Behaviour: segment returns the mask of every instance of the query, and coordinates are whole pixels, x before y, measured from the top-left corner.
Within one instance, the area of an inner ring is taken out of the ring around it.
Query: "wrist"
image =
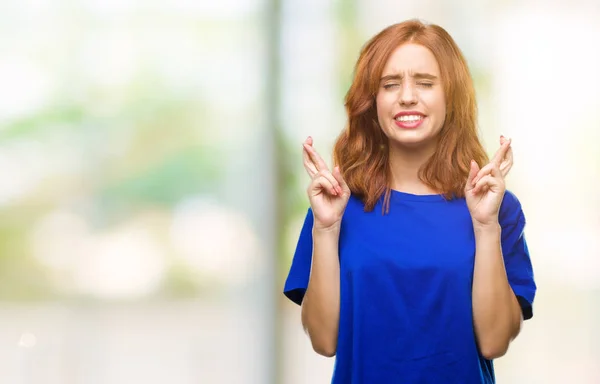
[[[313,226],[313,236],[325,235],[329,235],[333,234],[335,235],[339,235],[341,227],[341,223],[337,222],[331,225],[325,226],[322,225],[316,222],[315,222]]]
[[[473,226],[474,232],[476,236],[488,236],[499,235],[501,232],[501,227],[498,221],[497,220],[487,223],[473,222]]]

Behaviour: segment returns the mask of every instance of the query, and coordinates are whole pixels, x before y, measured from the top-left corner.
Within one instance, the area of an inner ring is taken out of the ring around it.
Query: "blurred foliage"
[[[47,143],[47,152],[39,155],[40,162],[44,157],[57,155],[52,139],[58,136],[72,146],[79,162],[79,171],[66,174],[51,174],[30,191],[0,208],[0,300],[47,299],[60,296],[63,292],[53,282],[52,271],[48,270],[32,257],[30,231],[36,221],[55,209],[65,207],[86,219],[96,231],[106,230],[147,209],[170,209],[181,200],[192,195],[217,195],[222,165],[213,159],[219,158],[219,147],[203,139],[206,110],[197,96],[173,93],[166,85],[149,78],[150,89],[131,88],[132,93],[122,96],[123,102],[114,107],[101,100],[83,98],[77,103],[56,103],[33,113],[3,124],[0,134],[0,147],[19,141],[26,141]],[[176,296],[189,296],[198,291],[198,285],[182,266],[176,265],[169,269],[163,285],[165,293]],[[89,89],[89,95],[94,95],[94,89]]]
[[[55,296],[51,282],[41,266],[31,257],[28,247],[27,231],[28,227],[28,216],[14,210],[10,212],[1,212],[2,218],[0,222],[0,300],[8,300],[25,301],[47,299]]]
[[[128,82],[116,84],[98,82],[77,66],[85,63],[71,62],[72,73],[61,69],[58,85],[45,106],[3,124],[0,130],[0,149],[17,141],[40,142],[45,151],[38,159],[52,161],[64,151],[69,152],[68,160],[78,164],[67,170],[52,170],[23,195],[0,207],[0,264],[0,300],[42,299],[68,297],[69,293],[55,281],[63,276],[43,266],[33,255],[30,235],[35,225],[48,214],[57,210],[71,212],[83,218],[94,234],[106,233],[147,211],[159,211],[168,216],[177,204],[191,196],[220,196],[225,182],[222,178],[228,166],[229,142],[216,140],[210,129],[220,117],[212,110],[204,92],[196,87],[173,83],[164,73],[163,62],[142,59],[143,55],[134,60],[136,67]],[[278,126],[276,134],[279,202],[278,207],[279,238],[283,239],[290,227],[298,217],[304,217],[307,207],[305,176],[295,157],[288,154],[298,152],[297,143],[289,141]],[[341,103],[351,81],[353,68],[363,39],[355,26],[357,6],[355,0],[343,0],[335,3],[334,18],[342,39],[337,53],[339,72],[339,99]],[[166,273],[157,297],[191,297],[219,284],[213,278],[192,272],[169,251]],[[174,30],[189,31],[190,40],[181,44],[191,50],[208,32],[223,37],[231,24],[212,21],[195,26],[187,19],[179,25],[175,15],[168,15],[159,26],[172,38]],[[141,27],[151,23],[150,19],[142,22],[138,19],[133,30],[96,25],[94,33],[87,31],[62,49],[58,62],[65,59],[62,55],[78,55],[79,44],[96,40],[95,33],[105,28],[112,33],[126,33],[129,43],[139,40],[139,55],[146,49]],[[176,51],[165,45],[165,51],[184,56],[219,50],[218,39],[208,39],[208,45],[196,51]],[[279,266],[287,270],[292,244],[279,240]],[[102,51],[111,52],[111,41],[97,40],[107,44],[99,47]],[[243,26],[258,20],[256,14],[243,22]],[[86,28],[78,24],[69,28]],[[159,239],[166,245],[170,239]]]

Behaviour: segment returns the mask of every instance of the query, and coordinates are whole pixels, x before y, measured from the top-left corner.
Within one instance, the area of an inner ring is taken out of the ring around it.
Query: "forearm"
[[[501,247],[501,229],[499,224],[486,227],[475,227],[475,233],[476,251],[472,293],[473,301],[473,315],[475,331],[481,353],[488,359],[500,357],[505,353],[511,340],[515,337],[519,331],[521,323],[520,309],[515,296],[508,282]]]
[[[302,305],[302,323],[309,336],[315,351],[324,356],[333,356],[336,352],[339,318],[340,296],[340,271],[338,251],[339,237],[339,227],[326,230],[313,229],[313,255],[309,281]]]

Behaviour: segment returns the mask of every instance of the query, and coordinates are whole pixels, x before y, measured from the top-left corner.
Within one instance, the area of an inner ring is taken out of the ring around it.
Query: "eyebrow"
[[[437,76],[427,73],[414,73],[413,72],[412,77],[418,79],[436,80]],[[399,74],[395,74],[391,75],[387,75],[381,78],[381,82],[383,82],[391,80],[402,80],[404,76]]]

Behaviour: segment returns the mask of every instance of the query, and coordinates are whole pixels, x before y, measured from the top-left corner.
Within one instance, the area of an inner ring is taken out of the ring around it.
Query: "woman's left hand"
[[[475,161],[471,161],[470,171],[465,188],[465,192],[466,202],[472,218],[474,226],[487,226],[497,224],[499,210],[505,191],[505,178],[512,166],[513,162],[513,158],[510,139],[506,139],[501,135],[500,142],[501,146],[489,164],[480,169]]]

